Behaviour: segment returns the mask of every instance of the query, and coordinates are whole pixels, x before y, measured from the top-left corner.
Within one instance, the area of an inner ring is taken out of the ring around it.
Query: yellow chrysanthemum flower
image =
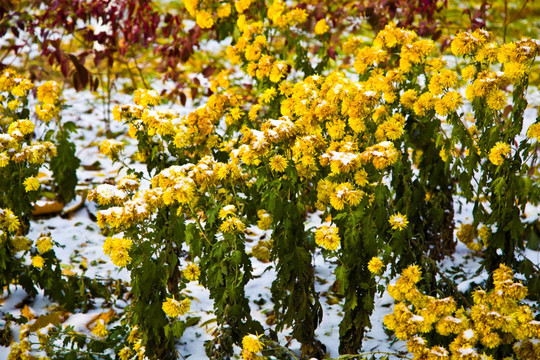
[[[242,346],[243,350],[252,353],[256,353],[260,352],[263,348],[264,346],[260,340],[261,335],[257,336],[252,334],[247,334],[249,335],[244,336],[242,342]]]
[[[392,215],[389,220],[389,222],[393,230],[402,230],[407,227],[408,223],[407,217],[406,216],[401,214],[402,213],[399,213]]]
[[[228,17],[231,13],[231,5],[228,3],[224,4],[222,4],[218,7],[217,12],[217,17],[219,18],[223,18]]]
[[[381,273],[382,268],[383,270],[384,265],[382,261],[379,257],[374,257],[369,261],[368,265],[368,269],[371,273],[376,275]]]
[[[222,208],[219,211],[218,215],[220,219],[226,219],[227,217],[235,215],[236,211],[236,206],[234,205],[227,205]]]
[[[540,123],[535,123],[531,125],[530,126],[527,131],[527,137],[531,139],[535,139],[540,140]]]
[[[132,353],[129,347],[126,346],[119,351],[118,355],[120,359],[121,360],[127,360],[131,357]]]
[[[461,74],[464,80],[473,80],[473,79],[476,74],[476,68],[474,65],[471,65],[464,67],[461,72]]]
[[[272,223],[273,220],[271,215],[264,210],[258,210],[257,214],[259,218],[257,225],[261,230],[267,230],[271,227]]]
[[[2,168],[8,165],[10,160],[10,158],[7,154],[7,152],[3,151],[5,152],[0,152],[0,168]]]
[[[220,226],[220,231],[224,233],[239,233],[244,231],[246,227],[244,223],[239,219],[236,217],[228,217]]]
[[[316,23],[314,31],[316,35],[321,35],[326,33],[329,29],[329,27],[324,18],[323,18]]]
[[[203,29],[207,29],[211,28],[214,24],[214,20],[211,14],[205,10],[199,10],[201,11],[197,11],[196,19],[196,23]]]
[[[499,166],[503,163],[504,159],[511,151],[510,145],[506,143],[501,142],[497,142],[495,146],[491,149],[489,155],[489,159],[494,165]]]
[[[103,141],[102,141],[99,149],[101,153],[107,156],[112,159],[114,159],[118,158],[118,154],[124,147],[124,143],[116,140],[111,139],[107,139]]]
[[[40,183],[38,179],[34,177],[28,177],[24,182],[25,190],[26,192],[35,191],[39,189],[40,187]]]
[[[200,269],[197,265],[193,263],[189,263],[186,268],[182,271],[184,277],[189,281],[197,281],[201,273]]]
[[[501,90],[496,90],[489,92],[486,97],[486,101],[489,108],[496,111],[502,110],[507,105],[506,94]]]
[[[19,228],[20,226],[20,222],[17,216],[9,209],[4,209],[0,208],[0,229],[6,229],[10,232],[12,233],[16,232]]]
[[[8,128],[8,134],[13,137],[18,138],[20,138],[25,136],[33,132],[35,127],[33,123],[30,120],[26,119],[22,119],[24,120],[19,120],[10,124]]]
[[[103,247],[103,250],[105,254],[110,256],[113,264],[120,267],[124,267],[128,265],[131,261],[131,255],[130,257],[129,252],[134,242],[130,239],[124,238],[112,238],[110,237],[105,240]]]
[[[235,3],[235,7],[238,12],[238,13],[242,14],[250,7],[252,0],[236,0]]]
[[[53,245],[52,238],[49,236],[41,235],[36,241],[36,246],[39,252],[42,254],[52,249]]]
[[[272,171],[279,172],[284,172],[287,167],[287,161],[285,157],[281,155],[277,154],[272,157],[269,162],[270,167]]]
[[[180,315],[180,302],[175,299],[171,298],[167,298],[167,300],[162,304],[162,308],[166,315],[170,317],[174,318]]]
[[[134,94],[134,103],[139,106],[146,107],[150,105],[152,106],[160,104],[161,100],[161,98],[158,93],[154,90],[141,89],[137,89]]]
[[[32,266],[40,269],[43,268],[44,264],[44,258],[39,255],[35,255],[37,256],[33,256],[31,260],[32,262]]]
[[[328,250],[333,251],[337,250],[340,244],[340,238],[338,233],[339,231],[336,226],[322,226],[316,230],[315,237],[316,244]]]
[[[38,87],[37,92],[38,101],[49,104],[54,104],[59,98],[61,94],[62,90],[58,83],[52,81],[48,81]]]
[[[92,332],[95,336],[103,338],[107,336],[108,334],[108,332],[105,323],[103,319],[99,319],[96,324],[92,330]]]

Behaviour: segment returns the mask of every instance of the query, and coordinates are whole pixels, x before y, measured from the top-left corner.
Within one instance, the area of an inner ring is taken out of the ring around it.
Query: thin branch
[[[472,306],[467,299],[458,289],[452,280],[447,277],[437,266],[437,265],[434,260],[424,254],[423,253],[423,258],[429,262],[432,265],[436,272],[447,285],[453,289],[455,294],[459,297],[468,308],[471,308]]]

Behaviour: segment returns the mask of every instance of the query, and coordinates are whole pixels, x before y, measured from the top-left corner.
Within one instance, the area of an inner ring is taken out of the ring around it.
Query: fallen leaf
[[[113,309],[109,309],[109,311],[102,313],[99,314],[93,317],[91,321],[86,325],[89,330],[91,326],[99,320],[103,320],[105,324],[109,323],[116,315],[116,313]]]
[[[50,324],[56,325],[60,323],[60,317],[62,316],[62,312],[58,311],[45,315],[40,315],[34,323],[29,326],[30,331],[34,332],[49,325]]]
[[[39,215],[43,215],[57,213],[62,211],[64,207],[63,203],[55,200],[51,201],[43,200],[38,200],[35,204],[32,213],[32,215],[36,216]]]

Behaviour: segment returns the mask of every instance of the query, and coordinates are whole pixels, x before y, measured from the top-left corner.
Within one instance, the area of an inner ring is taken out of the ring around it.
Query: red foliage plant
[[[87,68],[86,58],[90,56],[96,68],[103,63],[110,68],[116,63],[126,63],[131,60],[137,61],[143,51],[149,51],[161,60],[160,70],[164,75],[164,79],[178,79],[178,64],[188,60],[196,46],[201,35],[200,27],[196,26],[187,32],[183,30],[182,21],[184,17],[184,11],[177,14],[163,12],[150,0],[97,0],[93,1],[79,0],[29,0],[22,7],[20,2],[10,0],[0,5],[0,37],[11,31],[12,39],[30,35],[26,43],[38,43],[40,55],[47,59],[50,65],[57,65],[65,78],[72,77],[74,87],[79,90],[89,85],[94,89],[98,87],[98,81]],[[72,36],[79,44],[77,53],[66,52],[61,45],[66,36]],[[20,42],[12,41],[2,49],[4,54],[10,52],[17,54],[22,46]],[[160,37],[168,39],[157,44]],[[7,65],[0,63],[0,68]],[[184,85],[178,84],[180,88]]]

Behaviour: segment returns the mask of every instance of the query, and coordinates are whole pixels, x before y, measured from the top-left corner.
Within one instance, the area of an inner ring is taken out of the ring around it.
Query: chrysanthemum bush
[[[450,297],[441,298],[424,294],[418,287],[422,275],[418,266],[413,265],[405,269],[395,284],[389,286],[388,291],[397,302],[392,313],[384,317],[384,324],[395,333],[398,339],[406,341],[408,350],[414,355],[414,359],[475,359],[482,360],[505,359],[519,359],[528,360],[537,359],[540,354],[540,322],[536,320],[537,312],[523,301],[527,294],[527,288],[520,282],[515,280],[512,270],[502,263],[493,273],[492,290],[477,289],[472,294],[473,303],[460,306],[454,298]]]
[[[37,177],[39,170],[42,166],[48,167],[53,173],[52,191],[58,194],[60,200],[66,202],[74,198],[77,180],[76,171],[80,161],[74,154],[75,150],[74,144],[70,140],[70,134],[76,130],[75,123],[62,121],[60,114],[64,101],[61,96],[62,90],[61,85],[52,81],[43,83],[36,89],[37,101],[34,109],[30,109],[29,102],[34,84],[29,80],[11,69],[7,69],[2,72],[0,79],[0,94],[1,104],[0,110],[2,135],[1,142],[0,165],[3,171],[0,179],[2,188],[0,204],[8,207],[14,211],[16,215],[28,217],[33,207],[33,202],[38,198],[41,185]]]
[[[56,297],[53,282],[61,273],[58,261],[51,250],[53,243],[50,237],[42,236],[36,242],[37,248],[31,247],[32,241],[25,237],[28,231],[32,210],[40,194],[41,184],[38,174],[41,166],[47,166],[54,172],[50,190],[69,200],[74,196],[74,189],[76,182],[75,170],[78,166],[79,160],[75,158],[73,145],[69,140],[69,131],[66,124],[62,123],[59,115],[62,103],[60,85],[53,82],[46,82],[37,88],[37,103],[34,111],[30,111],[29,100],[34,84],[23,76],[10,69],[5,69],[0,76],[0,205],[2,228],[0,232],[0,252],[2,260],[0,283],[2,287],[19,282],[32,295],[37,294],[34,283],[45,289],[46,293]],[[40,138],[35,137],[36,124],[40,126],[54,125]],[[25,256],[18,256],[19,252],[32,255],[32,268],[24,265]],[[45,269],[41,273],[35,269]],[[66,302],[71,301],[66,294]]]
[[[63,101],[61,97],[61,85],[54,82],[45,82],[36,88],[37,99],[34,110],[30,106],[34,83],[11,69],[5,69],[0,75],[0,286],[1,293],[10,293],[15,285],[23,288],[31,300],[41,289],[45,295],[57,303],[62,310],[73,311],[77,308],[87,310],[95,298],[111,299],[111,287],[95,279],[65,270],[54,252],[59,245],[47,232],[32,239],[27,236],[32,213],[41,194],[45,190],[62,201],[68,201],[74,197],[77,179],[75,173],[80,161],[74,155],[74,146],[69,136],[75,125],[62,122],[60,115]],[[31,319],[28,312],[19,317],[6,316],[3,341],[8,344],[13,340],[10,328],[12,321],[22,326],[27,335],[20,335],[20,344],[13,342],[10,358],[32,358],[32,344],[24,340],[30,331],[28,323]],[[54,175],[46,182],[39,172],[47,167]],[[49,324],[48,320],[41,318],[41,328]]]
[[[538,43],[529,39],[498,46],[485,30],[457,34],[450,48],[462,68],[458,73],[437,56],[435,43],[389,24],[368,47],[352,37],[343,44],[342,51],[355,58],[351,69],[336,71],[326,57],[314,69],[305,53],[279,52],[285,38],[289,45],[314,36],[294,28],[284,28],[283,22],[302,22],[302,11],[276,2],[280,9],[268,8],[268,17],[258,21],[242,15],[235,26],[239,32],[226,52],[233,64],[237,64],[252,80],[252,89],[238,86],[236,78],[216,79],[216,91],[205,105],[184,116],[159,109],[160,96],[153,90],[137,90],[133,103],[114,108],[114,118],[130,125],[129,135],[138,140],[137,158],[147,164],[151,186],[139,189],[136,171],[115,186],[101,184],[90,196],[107,209],[99,212],[98,223],[114,235],[105,242],[104,250],[116,265],[127,268],[132,274],[133,302],[128,315],[131,326],[137,326],[148,356],[158,358],[174,356],[174,339],[181,336],[189,318],[189,296],[184,290],[187,282],[198,279],[209,290],[218,324],[213,339],[205,345],[209,358],[230,358],[235,345],[244,347],[242,356],[249,360],[262,350],[257,333],[275,340],[275,332],[289,331],[301,345],[302,357],[322,356],[325,350],[314,334],[324,314],[314,284],[313,256],[320,249],[326,259],[337,259],[334,288],[343,298],[343,314],[339,333],[341,354],[360,353],[364,331],[369,327],[376,292],[386,289],[375,277],[387,268],[390,277],[404,269],[415,274],[412,285],[420,280],[418,264],[423,270],[421,299],[451,303],[450,316],[467,296],[454,294],[458,300],[438,300],[430,295],[442,290],[438,282],[442,275],[435,262],[454,252],[454,199],[474,204],[472,227],[463,223],[456,236],[484,255],[483,265],[496,282],[510,268],[521,269],[527,279],[536,275],[528,260],[517,258],[517,251],[524,247],[525,226],[521,219],[527,203],[538,203],[538,180],[527,176],[537,165],[539,124],[522,129],[528,71],[540,49]],[[251,260],[244,244],[249,226],[268,231],[269,238],[254,245],[252,256],[272,263],[277,273],[271,286],[275,326],[267,329],[252,318],[244,286],[252,279]],[[307,213],[317,210],[325,222],[319,228],[308,228]],[[114,158],[121,147],[108,143],[101,149]],[[502,343],[479,339],[483,346],[498,349]],[[481,235],[485,250],[473,242],[476,231]],[[316,37],[325,27],[315,26]],[[531,288],[531,297],[536,297],[539,290]],[[470,102],[473,112],[471,117],[466,110]],[[459,90],[465,84],[465,100]]]

